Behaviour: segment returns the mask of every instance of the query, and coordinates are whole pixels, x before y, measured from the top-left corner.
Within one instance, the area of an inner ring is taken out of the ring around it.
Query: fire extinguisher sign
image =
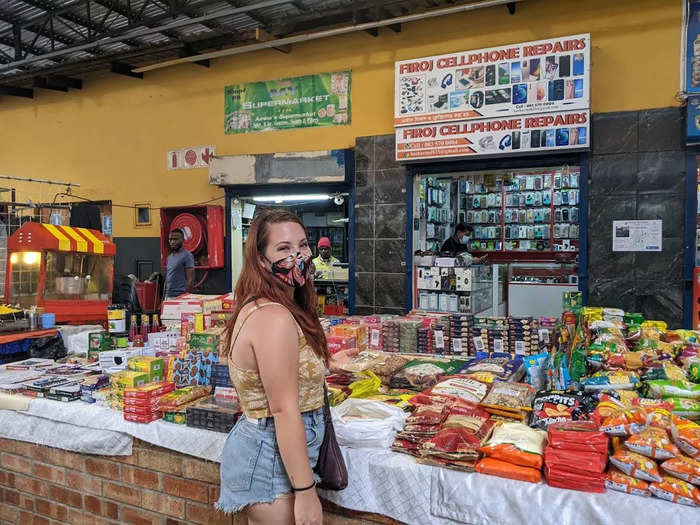
[[[173,150],[168,151],[166,155],[166,163],[168,171],[185,169],[204,168],[208,167],[211,158],[215,156],[215,145],[204,146],[190,147]]]

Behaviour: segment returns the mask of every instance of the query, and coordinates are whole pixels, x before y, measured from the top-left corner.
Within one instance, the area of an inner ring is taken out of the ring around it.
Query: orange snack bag
[[[482,458],[476,465],[475,470],[480,473],[522,481],[537,483],[541,481],[541,472],[533,468],[514,465],[510,463],[492,458]]]
[[[671,441],[666,431],[662,429],[654,427],[649,427],[640,433],[632,436],[625,442],[625,446],[632,451],[652,458],[666,460],[680,455],[680,450]]]
[[[683,453],[693,458],[700,458],[700,425],[680,417],[674,416],[672,419],[671,433],[673,440]]]
[[[480,448],[481,452],[487,456],[519,466],[535,468],[540,470],[542,466],[544,449],[547,437],[546,432],[533,429],[522,423],[504,422],[494,428],[493,433],[486,445]]]
[[[675,458],[667,460],[660,465],[662,469],[672,476],[695,485],[700,485],[700,461],[684,456],[680,456]]]
[[[677,503],[692,506],[696,506],[700,505],[700,490],[689,483],[671,476],[664,476],[662,481],[651,484],[650,489],[651,493],[656,497]]]
[[[628,475],[613,467],[612,467],[606,472],[605,484],[606,488],[613,490],[646,497],[650,497],[649,485],[647,482],[640,480]]]
[[[615,436],[623,436],[637,434],[643,431],[647,425],[647,412],[642,408],[635,408],[628,410],[621,410],[604,419],[599,429],[603,431],[607,434]]]
[[[622,449],[618,449],[610,458],[610,462],[622,472],[637,479],[654,482],[663,480],[655,461],[639,454]]]

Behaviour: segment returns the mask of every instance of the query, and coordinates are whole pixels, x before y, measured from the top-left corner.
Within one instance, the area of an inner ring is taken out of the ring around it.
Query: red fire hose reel
[[[219,206],[208,205],[204,206],[161,208],[161,263],[164,268],[170,251],[168,239],[170,232],[175,229],[182,229],[184,236],[184,248],[193,254],[195,259],[195,268],[204,270],[220,268],[224,268],[224,214],[223,207]]]

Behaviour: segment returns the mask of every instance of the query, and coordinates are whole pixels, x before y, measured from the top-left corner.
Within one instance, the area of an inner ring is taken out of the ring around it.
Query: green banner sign
[[[351,122],[350,94],[351,82],[351,71],[340,71],[285,79],[232,85],[225,88],[225,133],[230,134],[289,129],[346,125]]]

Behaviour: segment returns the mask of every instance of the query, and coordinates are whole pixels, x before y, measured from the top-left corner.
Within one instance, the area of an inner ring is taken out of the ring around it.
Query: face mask
[[[463,245],[467,245],[470,239],[470,237],[465,235],[460,239],[460,243]]]
[[[311,257],[300,254],[292,255],[277,261],[271,264],[271,273],[286,284],[293,287],[300,288],[305,285],[311,271]]]

